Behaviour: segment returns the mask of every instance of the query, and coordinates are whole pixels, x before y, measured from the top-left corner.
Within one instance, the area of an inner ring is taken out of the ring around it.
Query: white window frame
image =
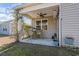
[[[48,18],[42,18],[44,19],[39,19],[35,21],[35,29],[37,25],[36,22],[37,21],[41,21],[41,29],[43,29],[42,26],[43,26],[42,23],[43,20],[47,20],[47,31],[48,29]],[[44,31],[46,31],[45,29]]]

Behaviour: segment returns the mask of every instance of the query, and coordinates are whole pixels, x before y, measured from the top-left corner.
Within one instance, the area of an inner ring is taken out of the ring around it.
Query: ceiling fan
[[[45,13],[37,13],[37,15],[38,15],[42,18],[46,17],[44,16],[48,14]]]

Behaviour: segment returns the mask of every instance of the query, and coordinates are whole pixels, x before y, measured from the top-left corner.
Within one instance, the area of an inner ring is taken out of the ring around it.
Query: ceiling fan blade
[[[45,18],[43,17],[48,14],[44,13],[38,13],[36,14],[40,16],[40,17]]]
[[[42,15],[48,15],[46,13]]]

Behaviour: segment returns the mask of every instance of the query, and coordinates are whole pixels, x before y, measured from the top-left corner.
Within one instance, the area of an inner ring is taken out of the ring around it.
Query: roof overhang
[[[37,18],[34,16],[38,16],[36,15],[39,11],[39,14],[41,12],[46,13],[44,12],[48,13],[48,16],[52,14],[53,14],[53,10],[56,10],[59,5],[59,3],[31,3],[29,4],[25,5],[27,6],[23,6],[25,7],[20,10],[19,9],[19,13],[30,16],[32,18]]]

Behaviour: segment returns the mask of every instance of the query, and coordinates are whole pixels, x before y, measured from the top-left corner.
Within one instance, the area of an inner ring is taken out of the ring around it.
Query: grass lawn
[[[8,44],[1,46],[0,47],[0,51],[2,51],[6,49],[11,47],[13,44],[12,42],[12,44]]]
[[[71,49],[62,48],[58,47],[51,47],[45,46],[37,45],[27,44],[17,43],[12,46],[14,47],[5,52],[0,55],[13,56],[66,56],[75,55],[73,56],[78,55],[79,55],[79,51],[75,51]]]

